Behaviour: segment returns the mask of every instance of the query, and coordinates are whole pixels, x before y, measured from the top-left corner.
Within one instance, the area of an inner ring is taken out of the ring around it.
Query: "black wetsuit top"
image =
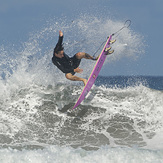
[[[70,73],[75,74],[74,69],[78,67],[80,63],[80,60],[76,58],[75,54],[74,57],[70,58],[67,54],[64,53],[63,55],[65,56],[63,58],[59,58],[55,56],[55,54],[57,51],[58,48],[59,50],[62,46],[63,36],[61,37],[59,37],[58,43],[57,43],[55,48],[54,49],[52,60],[53,64],[59,68],[63,73]]]

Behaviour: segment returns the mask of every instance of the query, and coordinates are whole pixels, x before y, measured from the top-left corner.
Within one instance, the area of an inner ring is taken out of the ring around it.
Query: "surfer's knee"
[[[77,59],[81,59],[84,58],[85,54],[84,52],[78,52],[77,54],[76,52],[76,57]]]
[[[70,80],[72,80],[72,74],[71,73],[67,73],[66,75],[65,73],[65,77]]]
[[[93,59],[93,57],[87,53],[83,52],[80,52],[76,54],[76,58],[79,59],[85,58],[86,59]]]

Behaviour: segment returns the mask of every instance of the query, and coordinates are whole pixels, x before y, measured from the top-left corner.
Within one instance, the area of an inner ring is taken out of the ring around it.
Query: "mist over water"
[[[51,62],[54,47],[58,39],[59,30],[62,30],[64,34],[64,45],[66,54],[72,56],[78,52],[83,51],[93,55],[94,53],[107,38],[111,34],[123,27],[124,21],[114,21],[107,17],[101,18],[93,16],[84,15],[72,20],[66,18],[58,19],[54,18],[47,21],[47,24],[38,31],[30,32],[29,40],[21,43],[19,49],[17,46],[9,47],[6,45],[1,45],[0,50],[0,105],[0,136],[1,156],[8,152],[11,158],[16,160],[16,155],[23,159],[25,154],[30,154],[30,149],[34,149],[32,160],[36,155],[40,155],[44,160],[47,156],[51,160],[59,151],[66,153],[63,158],[73,160],[70,155],[75,156],[82,161],[87,158],[97,156],[97,160],[101,157],[101,153],[106,153],[111,150],[114,154],[118,151],[122,160],[124,160],[123,155],[136,152],[137,157],[142,149],[146,156],[150,154],[158,159],[162,159],[162,155],[161,151],[163,147],[162,140],[163,122],[162,118],[163,114],[162,108],[163,104],[163,94],[162,89],[155,89],[149,85],[146,78],[134,82],[128,78],[128,85],[126,85],[126,79],[118,78],[111,83],[111,79],[104,77],[99,78],[83,103],[76,110],[72,111],[71,109],[83,89],[83,83],[68,81],[65,77]],[[133,61],[143,55],[144,45],[141,36],[130,28],[123,30],[120,34],[115,37],[117,41],[112,46],[115,51],[114,55],[108,56],[105,64],[112,64],[122,58],[131,58]],[[84,69],[84,73],[77,75],[87,78],[92,70],[95,62],[87,60],[82,60],[80,67]],[[159,84],[157,88],[161,88],[161,84],[162,78],[155,80],[148,80],[154,84]],[[57,110],[63,108],[70,108],[67,113],[61,113]],[[147,151],[149,150],[157,150],[160,152]],[[120,147],[126,148],[123,152]],[[108,160],[108,155],[103,160]],[[36,160],[39,162],[39,156]],[[101,26],[102,22],[105,25]],[[14,154],[14,149],[17,149]],[[102,49],[97,52],[100,53]],[[91,152],[92,150],[97,152]]]

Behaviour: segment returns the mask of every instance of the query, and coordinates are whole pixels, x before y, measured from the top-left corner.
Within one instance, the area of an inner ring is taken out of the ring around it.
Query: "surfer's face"
[[[56,55],[56,57],[61,58],[65,57],[64,56],[64,51],[62,51],[64,50],[60,51],[54,55]]]

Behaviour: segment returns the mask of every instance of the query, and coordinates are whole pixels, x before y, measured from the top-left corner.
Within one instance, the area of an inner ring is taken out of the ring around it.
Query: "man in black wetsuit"
[[[80,52],[76,53],[73,57],[70,58],[67,54],[64,53],[64,49],[62,43],[63,39],[63,35],[62,31],[59,31],[59,38],[58,43],[57,43],[55,48],[54,49],[52,60],[53,64],[64,73],[65,73],[66,78],[73,81],[83,81],[84,85],[86,85],[87,81],[86,79],[78,77],[73,74],[77,73],[81,73],[84,71],[78,67],[80,63],[82,58],[88,59],[97,60],[97,58],[95,58],[86,53],[82,52]]]

